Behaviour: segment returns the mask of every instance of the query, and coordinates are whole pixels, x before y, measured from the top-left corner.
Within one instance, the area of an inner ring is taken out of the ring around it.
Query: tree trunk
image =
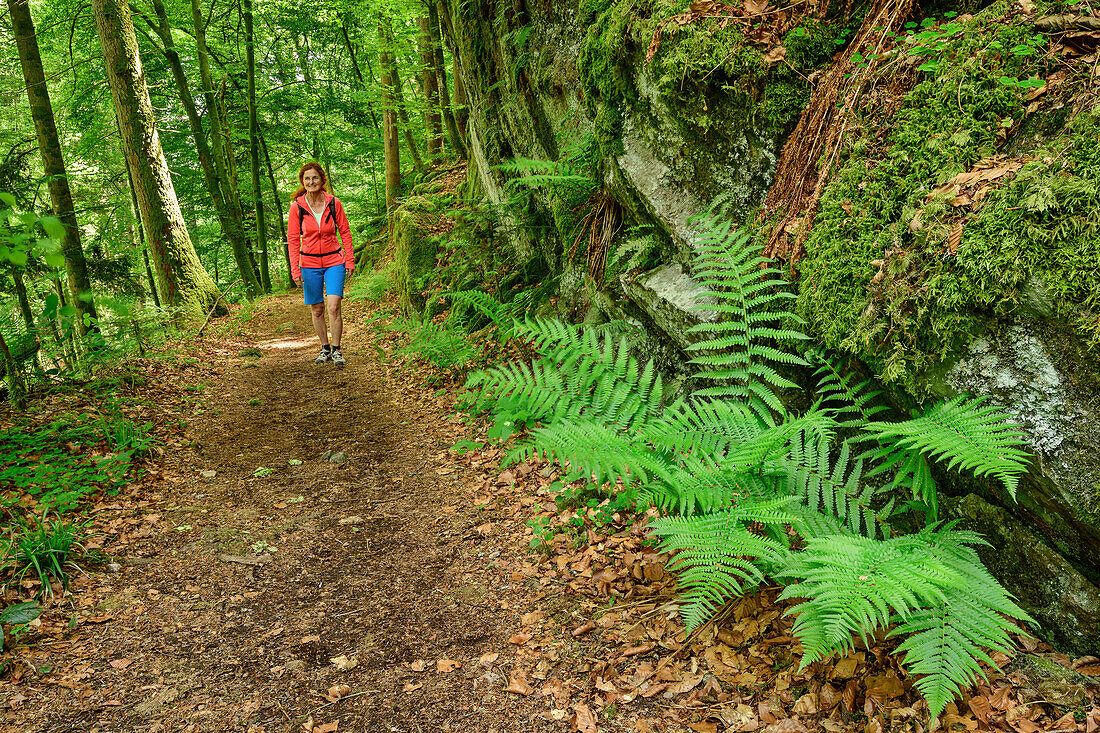
[[[353,88],[357,91],[365,90],[366,84],[357,59],[354,48],[349,36],[346,25],[342,22],[340,28],[342,38],[349,56],[354,73]],[[369,116],[376,131],[380,131],[379,121],[372,106],[368,102],[366,105]]]
[[[285,243],[287,236],[282,217],[278,189],[265,138],[260,135],[260,141],[267,169],[274,203],[275,214],[279,222],[280,239],[280,243]],[[287,267],[288,287],[296,287],[290,276],[291,270],[289,254],[288,248],[280,245],[279,249],[282,250]]]
[[[0,361],[4,368],[4,376],[8,384],[8,400],[22,410],[26,407],[26,388],[17,364],[14,360],[2,335],[0,335]]]
[[[65,234],[61,244],[65,263],[70,294],[78,311],[77,326],[81,335],[96,329],[95,322],[96,314],[89,277],[83,252],[64,160],[57,131],[28,0],[7,0],[30,107],[49,190],[52,210],[64,226]]]
[[[166,305],[179,307],[186,316],[201,318],[219,295],[216,286],[202,265],[190,240],[175,193],[160,141],[140,59],[130,11],[125,0],[92,0],[106,70],[121,133],[123,151],[133,177],[142,220],[155,263],[159,289]]]
[[[205,101],[211,136],[208,153],[212,156],[216,178],[215,186],[219,186],[226,215],[223,225],[229,227],[226,236],[230,243],[242,282],[249,298],[258,296],[262,291],[261,281],[250,255],[250,242],[242,227],[244,219],[238,184],[234,168],[232,147],[222,113],[224,108],[215,92],[205,35],[205,22],[199,0],[191,0],[192,17],[203,97]]]
[[[150,261],[148,248],[146,244],[144,230],[132,174],[127,163],[125,164],[131,201],[132,213],[136,222],[135,232],[136,236],[133,239],[133,244],[141,249],[147,277],[149,288],[153,302],[158,308],[162,305],[158,295],[156,281]],[[116,113],[116,125],[118,125],[118,119]]]
[[[251,168],[252,196],[254,200],[256,216],[257,240],[259,246],[261,283],[265,292],[271,292],[271,286],[264,210],[260,184],[259,135],[256,101],[256,78],[252,0],[242,0],[241,8],[244,16],[246,56],[246,70],[248,90],[249,141]]]
[[[243,220],[239,205],[234,209],[226,198],[222,181],[209,146],[209,142],[191,92],[186,75],[175,45],[171,29],[162,0],[151,0],[158,22],[157,26],[150,25],[163,43],[163,53],[172,71],[181,103],[187,115],[199,162],[209,194],[223,234],[230,242],[235,253],[239,250],[248,251],[249,243],[243,228]]]
[[[422,85],[427,103],[425,114],[425,126],[427,130],[427,141],[426,148],[429,159],[436,160],[443,154],[443,136],[438,77],[434,45],[436,41],[431,32],[430,16],[426,13],[419,18],[419,28],[418,43],[421,67]]]
[[[438,9],[437,5],[429,0],[429,20],[433,37],[435,39],[434,50],[436,54],[436,67],[438,78],[442,112],[449,139],[454,150],[462,159],[467,159],[467,147],[464,141],[464,130],[457,125],[447,85],[446,69],[441,37],[441,32]]]
[[[453,72],[452,76],[454,89],[453,102],[453,116],[457,131],[457,136],[468,150],[468,99],[459,66],[459,59],[456,53],[453,57]]]
[[[378,28],[379,42],[379,64],[381,72],[385,177],[386,210],[389,230],[392,238],[393,228],[393,220],[401,185],[399,141],[397,127],[397,109],[393,81],[390,75],[390,66],[385,48],[388,35],[381,21]]]
[[[27,333],[34,337],[35,351],[31,358],[32,365],[35,372],[39,377],[46,377],[39,359],[39,347],[41,343],[37,327],[25,284],[22,275],[21,268],[13,267],[11,272],[14,284],[20,311],[26,325]]]
[[[385,68],[383,72],[389,76],[400,124],[400,128],[404,138],[415,168],[419,172],[424,170],[425,166],[412,132],[403,93],[402,83],[396,57],[394,36],[392,30],[392,22],[388,16],[384,16],[382,21],[385,35],[385,40],[381,62]]]

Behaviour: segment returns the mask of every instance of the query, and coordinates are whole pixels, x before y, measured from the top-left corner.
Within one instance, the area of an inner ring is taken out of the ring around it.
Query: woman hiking
[[[299,174],[300,186],[295,193],[288,217],[287,237],[292,279],[303,288],[305,303],[311,307],[313,324],[321,344],[321,350],[314,362],[320,364],[331,361],[338,367],[347,363],[341,352],[342,321],[341,306],[345,274],[354,270],[354,256],[349,224],[341,202],[327,191],[327,174],[318,162],[309,162],[301,167]],[[328,313],[328,329],[325,320],[326,304]]]

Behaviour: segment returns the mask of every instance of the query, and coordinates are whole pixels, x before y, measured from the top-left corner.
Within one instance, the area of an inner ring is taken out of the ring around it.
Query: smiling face
[[[302,179],[302,184],[308,193],[313,194],[320,192],[323,184],[323,180],[317,169],[311,169],[306,171]]]

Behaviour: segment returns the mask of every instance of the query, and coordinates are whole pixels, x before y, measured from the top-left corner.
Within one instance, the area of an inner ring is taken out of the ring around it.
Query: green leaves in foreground
[[[792,561],[778,576],[793,582],[783,590],[780,599],[806,599],[787,612],[797,617],[793,629],[804,649],[800,670],[815,661],[852,650],[856,635],[867,641],[874,630],[900,623],[889,635],[911,635],[898,648],[905,653],[904,666],[913,674],[926,675],[915,683],[930,705],[931,718],[935,719],[960,688],[972,683],[983,674],[978,661],[994,664],[983,647],[1007,652],[1012,647],[1008,632],[1018,630],[1008,618],[1030,620],[982,565],[972,546],[987,543],[976,533],[954,529],[954,524],[929,527],[915,534],[878,541],[864,537],[840,535],[809,540],[804,551],[791,555]]]
[[[40,604],[36,601],[31,601],[12,605],[5,608],[0,614],[0,651],[3,651],[4,646],[6,639],[3,630],[3,625],[25,624],[35,619],[41,614],[43,610]]]

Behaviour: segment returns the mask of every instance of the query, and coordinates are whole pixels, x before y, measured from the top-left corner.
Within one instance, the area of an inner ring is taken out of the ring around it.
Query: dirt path
[[[216,344],[193,365],[197,383],[180,398],[193,404],[187,435],[191,446],[171,446],[162,486],[115,507],[120,538],[132,551],[118,574],[97,574],[74,585],[76,630],[66,635],[46,655],[56,683],[43,698],[20,701],[15,731],[302,731],[307,718],[320,731],[406,731],[522,731],[559,727],[533,716],[547,705],[501,691],[508,672],[488,660],[507,650],[515,629],[510,613],[488,599],[493,582],[476,562],[482,537],[474,528],[484,521],[463,497],[457,477],[438,475],[436,469],[458,432],[424,390],[399,385],[380,363],[354,304],[348,304],[347,367],[314,366],[315,341],[306,309],[291,295],[264,301],[240,342]],[[327,450],[346,454],[342,464],[322,459]],[[240,356],[249,339],[261,356]]]

